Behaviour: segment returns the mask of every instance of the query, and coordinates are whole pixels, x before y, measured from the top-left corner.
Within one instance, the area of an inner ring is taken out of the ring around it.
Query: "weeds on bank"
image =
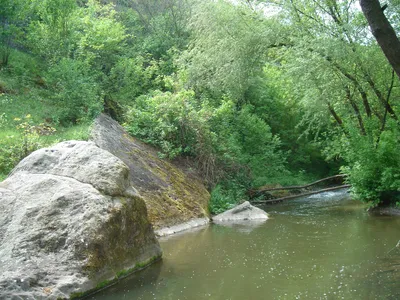
[[[5,114],[3,113],[0,117],[0,181],[4,180],[13,168],[25,157],[36,150],[65,140],[87,140],[89,135],[90,124],[81,124],[77,126],[66,128],[61,127],[58,129],[46,123],[35,123],[31,115],[27,114],[23,118],[15,117],[13,120],[14,126],[10,128],[10,123],[5,121]]]

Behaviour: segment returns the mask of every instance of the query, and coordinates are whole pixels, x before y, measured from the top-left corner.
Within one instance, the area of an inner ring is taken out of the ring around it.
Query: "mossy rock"
[[[178,224],[196,218],[200,218],[209,217],[208,207],[208,203],[210,196],[201,179],[191,170],[182,165],[178,166],[172,162],[160,159],[157,154],[157,150],[150,146],[143,143],[132,137],[115,121],[109,117],[103,114],[97,118],[93,127],[91,138],[99,147],[110,152],[122,160],[130,169],[130,180],[133,187],[136,188],[145,201],[150,221],[155,229]]]
[[[0,298],[56,299],[82,296],[113,283],[118,279],[150,263],[161,256],[162,252],[147,216],[146,203],[131,186],[129,179],[129,168],[120,160],[108,152],[97,147],[92,142],[68,141],[56,145],[52,147],[36,151],[19,163],[8,178],[0,183],[0,253],[3,263],[0,264]]]

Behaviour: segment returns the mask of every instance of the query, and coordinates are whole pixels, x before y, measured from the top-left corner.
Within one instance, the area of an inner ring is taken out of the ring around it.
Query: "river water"
[[[326,193],[263,207],[270,215],[270,219],[262,223],[253,223],[214,225],[162,239],[160,243],[164,252],[163,260],[138,273],[134,274],[115,285],[89,298],[98,300],[115,299],[132,299],[136,300],[167,299],[173,300],[222,299],[242,300],[251,299],[400,299],[400,248],[395,247],[400,239],[400,218],[368,215],[361,203],[350,199],[345,191]]]

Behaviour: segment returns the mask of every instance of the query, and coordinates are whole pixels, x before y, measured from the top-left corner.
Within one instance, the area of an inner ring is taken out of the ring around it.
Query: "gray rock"
[[[148,219],[144,201],[130,185],[129,170],[125,164],[108,152],[97,147],[94,143],[72,141],[59,144],[51,148],[38,150],[23,160],[6,180],[0,183],[0,299],[47,299],[68,298],[74,293],[81,293],[95,288],[101,282],[115,278],[119,272],[133,269],[138,264],[149,262],[161,256],[161,250]]]
[[[136,188],[145,201],[147,208],[150,221],[155,229],[159,229],[185,223],[194,219],[209,218],[208,203],[210,195],[199,177],[189,166],[185,165],[186,161],[180,161],[177,165],[171,162],[159,159],[157,150],[132,137],[115,121],[108,116],[102,114],[95,120],[91,135],[91,138],[100,148],[108,151],[123,161],[129,167],[131,185]]]
[[[94,143],[81,141],[67,141],[58,144],[50,148],[39,149],[21,161],[16,167],[11,174],[26,172],[32,174],[50,174],[73,178],[79,182],[91,184],[94,187],[105,194],[113,196],[121,195],[126,191],[129,186],[128,175],[129,177],[129,168],[119,159],[106,151],[101,151]]]
[[[256,219],[264,220],[268,220],[268,214],[264,211],[258,208],[253,206],[247,201],[233,208],[211,218],[213,222],[235,221],[240,220],[258,220]]]

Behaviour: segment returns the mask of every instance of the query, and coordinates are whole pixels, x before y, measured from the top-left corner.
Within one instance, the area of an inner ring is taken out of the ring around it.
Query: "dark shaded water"
[[[150,267],[123,280],[116,285],[92,297],[99,300],[114,299],[169,299],[173,300],[186,299],[329,299],[400,299],[400,249],[394,248],[400,238],[400,218],[369,216],[359,202],[349,200],[346,193],[342,192],[328,193],[265,207],[270,216],[269,220],[263,223],[215,225],[160,240],[165,254],[163,260]]]

